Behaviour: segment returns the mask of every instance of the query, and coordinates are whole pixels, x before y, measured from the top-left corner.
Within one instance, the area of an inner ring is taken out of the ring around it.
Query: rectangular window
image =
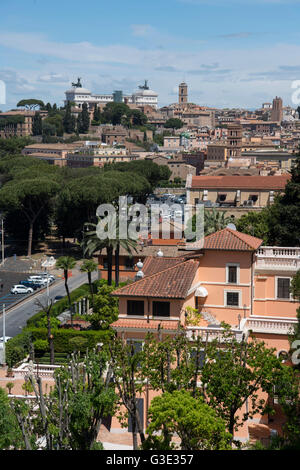
[[[277,298],[282,299],[290,299],[290,279],[288,278],[278,278],[277,281]]]
[[[125,266],[127,270],[133,270],[134,268],[134,259],[131,257],[127,257],[125,261]]]
[[[153,300],[152,308],[153,312],[153,316],[168,317],[170,316],[170,302],[154,301]]]
[[[239,306],[239,292],[226,292],[226,305],[229,306]]]
[[[236,284],[237,282],[237,266],[228,266],[228,283],[231,283]]]
[[[128,300],[127,303],[127,315],[139,315],[143,316],[144,314],[144,301],[136,301]]]
[[[143,349],[143,341],[131,339],[126,339],[127,345],[132,345],[134,350],[134,354],[141,352]]]

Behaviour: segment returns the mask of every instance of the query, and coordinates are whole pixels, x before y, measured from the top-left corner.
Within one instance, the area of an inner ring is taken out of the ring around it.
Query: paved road
[[[20,333],[22,329],[26,324],[27,320],[39,311],[41,311],[39,307],[35,305],[36,300],[38,299],[44,303],[46,299],[46,291],[24,300],[21,304],[11,308],[5,315],[6,332],[6,336],[13,337]],[[69,278],[68,283],[70,291],[71,291],[83,284],[87,282],[87,273],[81,273],[75,274],[74,272],[73,277]],[[56,296],[61,295],[65,296],[66,294],[63,280],[62,280],[50,286],[50,297],[52,300]],[[0,317],[0,338],[3,334],[3,329],[2,314]],[[97,271],[92,274],[92,280],[97,280]]]

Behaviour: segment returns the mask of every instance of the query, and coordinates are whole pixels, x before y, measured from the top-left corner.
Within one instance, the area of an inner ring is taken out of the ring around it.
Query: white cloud
[[[235,106],[254,107],[260,105],[263,95],[267,101],[277,94],[282,96],[285,102],[290,102],[291,96],[290,81],[300,78],[300,68],[296,66],[300,52],[300,46],[291,44],[277,44],[253,47],[245,50],[239,47],[229,47],[222,42],[221,47],[213,46],[194,41],[185,40],[187,46],[184,51],[172,48],[168,43],[164,49],[158,49],[153,46],[146,49],[126,45],[112,44],[108,46],[96,45],[88,42],[68,43],[51,41],[43,35],[0,32],[0,44],[11,51],[13,57],[13,49],[24,52],[28,58],[27,70],[6,72],[7,87],[14,92],[35,93],[37,98],[62,104],[64,92],[78,76],[82,77],[83,85],[95,93],[109,93],[116,89],[121,89],[127,93],[133,92],[144,79],[149,79],[150,86],[158,92],[161,106],[170,103],[170,92],[174,93],[183,76],[189,86],[191,99],[199,104],[215,106]],[[36,70],[37,60],[41,56],[45,58],[51,57],[51,61],[44,60]],[[0,70],[0,79],[4,80],[3,75],[6,71]]]

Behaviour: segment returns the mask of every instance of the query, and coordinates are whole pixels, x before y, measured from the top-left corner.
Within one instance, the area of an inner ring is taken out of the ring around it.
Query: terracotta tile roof
[[[169,257],[167,258],[163,257],[159,258],[159,257],[150,256],[145,259],[144,264],[142,270],[144,272],[145,276],[150,276],[157,273],[162,271],[168,268],[176,265],[183,262],[184,260],[183,258],[179,257]]]
[[[156,273],[149,276],[146,276],[142,279],[125,286],[113,292],[114,296],[148,297],[171,298],[177,298],[184,299],[192,284],[200,261],[192,260],[187,260]]]
[[[118,328],[122,329],[129,328],[146,329],[157,330],[160,324],[160,329],[169,330],[178,330],[179,321],[169,320],[164,321],[156,320],[149,320],[149,322],[145,319],[124,319],[120,318],[115,322],[111,324],[112,328]]]
[[[271,190],[283,190],[291,175],[285,174],[286,175],[272,176],[259,176],[261,175],[246,176],[193,176],[192,181],[191,188],[198,189],[206,189],[210,188],[219,189],[247,189],[254,190],[252,189]]]
[[[194,243],[186,244],[187,249],[194,249],[215,250],[242,251],[256,251],[263,242],[263,240],[237,231],[229,228],[224,229],[209,235],[205,237],[203,246],[202,240]]]

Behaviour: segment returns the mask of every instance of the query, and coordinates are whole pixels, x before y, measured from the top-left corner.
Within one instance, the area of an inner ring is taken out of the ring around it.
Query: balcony
[[[186,335],[189,340],[192,341],[196,340],[199,336],[203,339],[201,340],[210,342],[216,339],[221,339],[224,329],[219,326],[209,326],[205,327],[193,326],[186,326]],[[235,327],[231,328],[231,332],[233,332],[237,341],[240,342],[242,341],[243,335],[245,332],[243,328],[244,322],[245,324],[246,319],[242,320],[239,328]]]
[[[300,267],[300,248],[296,247],[272,247],[264,246],[259,248],[257,252],[257,258],[255,268],[256,270],[269,271],[297,271]]]
[[[251,330],[255,333],[266,333],[286,335],[293,333],[294,328],[297,323],[297,318],[293,319],[289,318],[283,319],[284,318],[279,319],[274,317],[266,317],[258,316],[256,317],[251,317],[246,319],[245,330]]]
[[[30,373],[31,373],[35,376],[39,376],[43,378],[53,378],[53,375],[56,370],[62,366],[58,365],[41,365],[34,363],[23,362],[19,367],[13,369],[13,373],[15,378],[24,378]]]

